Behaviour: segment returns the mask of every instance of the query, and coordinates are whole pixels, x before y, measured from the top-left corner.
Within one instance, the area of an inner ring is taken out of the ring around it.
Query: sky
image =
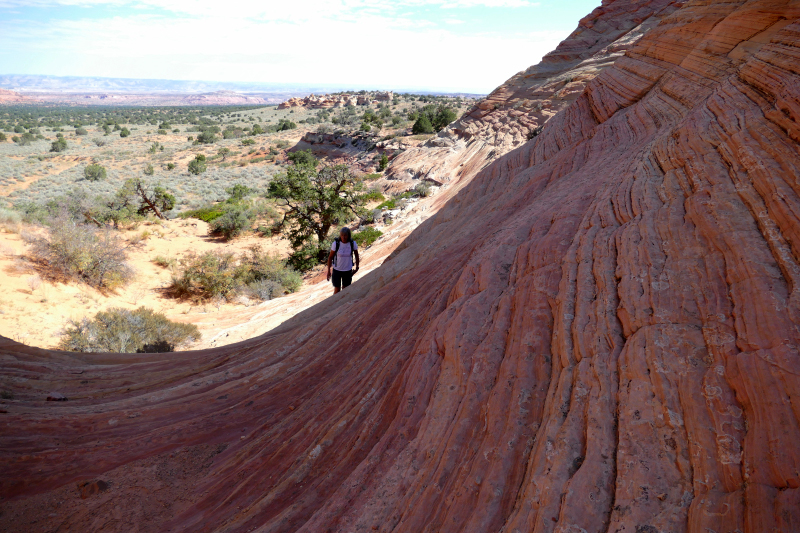
[[[19,74],[322,85],[369,89],[419,90],[488,93],[511,76],[537,62],[575,29],[579,20],[602,2],[595,0],[259,0],[0,0],[0,74]]]

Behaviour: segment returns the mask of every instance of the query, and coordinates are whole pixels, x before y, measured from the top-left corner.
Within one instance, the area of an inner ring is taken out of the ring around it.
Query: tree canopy
[[[364,215],[364,206],[366,202],[363,184],[345,165],[328,166],[318,169],[308,163],[289,167],[286,173],[279,176],[271,182],[267,194],[280,202],[287,208],[280,226],[282,230],[287,236],[294,250],[289,262],[298,270],[307,270],[326,259],[327,253],[325,245],[331,230],[334,226]]]

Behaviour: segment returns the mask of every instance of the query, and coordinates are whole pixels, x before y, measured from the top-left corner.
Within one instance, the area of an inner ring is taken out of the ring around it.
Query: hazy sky
[[[0,0],[0,74],[25,74],[340,85],[356,88],[382,88],[488,92],[511,76],[537,62],[576,27],[578,20],[600,4],[600,0],[319,0],[254,1],[240,0]]]

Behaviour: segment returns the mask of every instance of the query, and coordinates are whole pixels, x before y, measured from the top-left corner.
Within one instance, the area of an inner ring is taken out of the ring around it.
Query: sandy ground
[[[27,259],[27,246],[18,233],[0,229],[0,334],[26,344],[47,348],[56,346],[63,329],[69,320],[93,316],[96,312],[112,307],[134,309],[140,306],[150,307],[177,321],[202,323],[217,315],[235,316],[258,302],[215,305],[198,305],[165,297],[164,290],[170,283],[171,270],[157,265],[152,261],[159,256],[178,259],[191,251],[200,252],[217,249],[239,252],[253,245],[261,245],[263,249],[286,257],[290,249],[288,242],[280,238],[267,238],[248,236],[228,242],[209,237],[207,224],[198,220],[189,219],[167,221],[162,224],[144,224],[135,230],[123,232],[124,239],[129,240],[128,261],[136,273],[133,281],[127,286],[114,292],[102,292],[81,283],[58,283],[41,276]],[[25,231],[36,231],[28,227]],[[131,244],[140,239],[139,244]]]

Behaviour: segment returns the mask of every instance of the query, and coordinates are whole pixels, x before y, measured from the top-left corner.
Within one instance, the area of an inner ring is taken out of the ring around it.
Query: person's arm
[[[327,261],[327,280],[330,281],[331,277],[331,267],[333,258],[335,254],[335,251],[331,250]]]
[[[359,268],[360,259],[359,258],[359,253],[357,249],[354,250],[355,262],[355,268],[354,273],[358,272]]]

